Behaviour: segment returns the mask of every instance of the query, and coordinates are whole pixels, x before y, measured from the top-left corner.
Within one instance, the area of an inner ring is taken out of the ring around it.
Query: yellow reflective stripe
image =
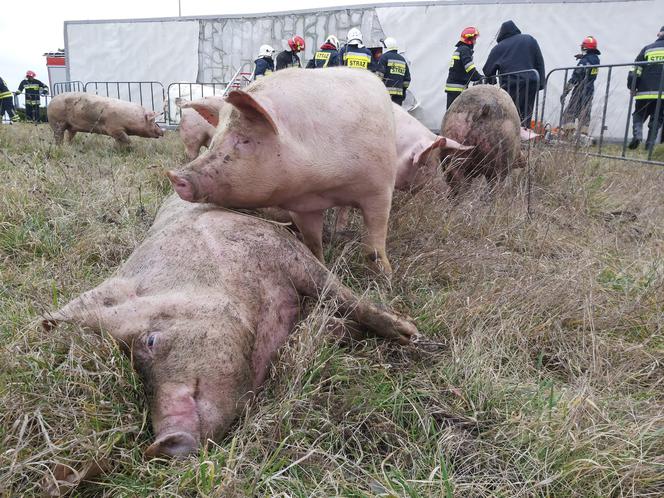
[[[653,91],[649,92],[638,92],[635,97],[636,100],[657,99],[658,99],[660,94],[659,91]],[[664,92],[663,90],[661,98],[664,99]]]
[[[470,72],[474,70],[476,66],[475,65],[474,63],[470,63],[470,65],[465,68],[466,72]]]
[[[26,85],[25,87],[24,85],[24,90],[39,90],[40,86],[38,85]]]
[[[461,85],[457,85],[449,84],[445,86],[445,91],[448,92],[462,92],[465,88],[465,86]]]
[[[460,56],[456,55],[453,55],[452,58],[452,60],[460,60]]]
[[[7,92],[0,93],[0,99],[7,98],[12,96],[12,92],[11,91],[7,91]]]
[[[645,52],[645,59],[648,61],[657,61],[664,60],[664,48],[654,48]]]
[[[344,59],[348,67],[351,67],[367,69],[371,59],[369,55],[365,54],[349,54],[344,54]]]
[[[394,87],[391,87],[387,88],[389,94],[394,95],[402,95],[403,93],[403,89]]]

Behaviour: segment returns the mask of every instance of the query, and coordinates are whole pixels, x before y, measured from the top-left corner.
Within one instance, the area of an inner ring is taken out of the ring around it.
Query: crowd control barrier
[[[165,117],[166,97],[163,85],[159,82],[155,81],[118,82],[100,81],[93,81],[85,83],[84,88],[85,92],[107,97],[115,98],[139,104],[146,109],[154,111],[157,115],[156,122],[165,124],[167,122]]]

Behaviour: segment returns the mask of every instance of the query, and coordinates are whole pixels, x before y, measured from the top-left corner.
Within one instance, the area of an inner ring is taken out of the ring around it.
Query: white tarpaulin
[[[412,81],[411,87],[421,105],[414,114],[432,129],[439,129],[445,106],[444,84],[454,46],[462,29],[469,24],[478,27],[481,33],[475,54],[476,67],[481,68],[495,42],[495,36],[502,22],[511,18],[525,32],[539,40],[547,69],[575,65],[580,43],[585,36],[592,35],[598,38],[602,64],[632,62],[641,47],[653,41],[663,21],[664,0],[600,0],[595,2],[534,0],[530,1],[449,0],[398,5],[330,8],[325,10],[240,16],[210,16],[194,18],[67,22],[65,27],[70,79],[85,81],[159,81],[166,87],[173,82],[186,81],[203,83],[226,82],[243,66],[250,70],[260,45],[268,43],[281,51],[287,38],[295,34],[302,34],[308,44],[303,59],[308,59],[329,33],[343,39],[348,28],[358,26],[364,31],[366,44],[376,46],[381,38],[391,35],[397,39],[411,65]],[[607,136],[623,137],[629,97],[626,85],[627,67],[612,73],[607,113]],[[552,76],[547,97],[545,120],[558,124],[563,73]],[[602,115],[608,70],[601,70],[596,85],[592,131],[597,136]]]

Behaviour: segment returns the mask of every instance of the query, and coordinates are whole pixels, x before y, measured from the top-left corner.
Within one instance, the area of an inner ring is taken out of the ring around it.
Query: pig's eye
[[[146,343],[147,347],[151,349],[155,346],[156,342],[156,334],[150,334],[147,338]]]

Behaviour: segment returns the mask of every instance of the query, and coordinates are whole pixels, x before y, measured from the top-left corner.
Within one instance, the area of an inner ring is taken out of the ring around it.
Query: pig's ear
[[[445,154],[460,151],[472,150],[474,146],[465,146],[455,141],[439,135],[429,146],[425,148],[414,157],[414,162],[418,163],[426,161],[430,154],[438,152],[441,158]]]
[[[190,102],[182,102],[179,107],[183,109],[188,108],[192,108],[198,112],[205,120],[209,122],[212,126],[217,127],[219,120],[219,116],[220,106],[215,106],[208,102],[200,101],[194,101]]]
[[[225,100],[239,110],[243,115],[246,118],[253,122],[261,123],[267,126],[276,134],[278,134],[278,128],[267,110],[250,94],[240,90],[230,92]]]
[[[153,111],[146,111],[145,114],[145,118],[146,122],[150,122],[150,121],[155,119],[157,115],[157,113]]]

